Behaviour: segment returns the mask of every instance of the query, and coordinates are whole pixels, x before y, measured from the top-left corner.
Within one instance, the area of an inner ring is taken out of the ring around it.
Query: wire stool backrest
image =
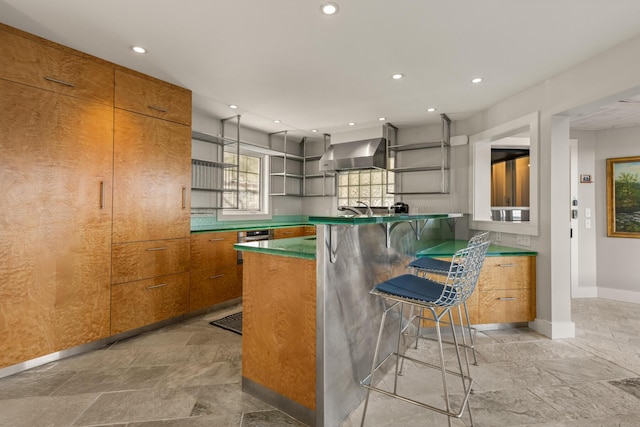
[[[454,253],[451,264],[450,270],[444,283],[444,287],[441,295],[433,304],[440,306],[455,306],[464,303],[474,291],[487,251],[489,244],[488,240],[486,242],[464,248]]]

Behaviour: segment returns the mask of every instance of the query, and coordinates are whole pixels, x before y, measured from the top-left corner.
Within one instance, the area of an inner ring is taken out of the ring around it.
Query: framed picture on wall
[[[608,237],[621,237],[640,238],[640,156],[616,158],[607,158],[607,211]]]

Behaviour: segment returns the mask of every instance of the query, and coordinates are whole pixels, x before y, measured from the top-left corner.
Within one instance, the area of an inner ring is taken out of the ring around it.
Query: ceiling
[[[1,22],[193,90],[194,108],[216,119],[241,114],[243,124],[268,132],[288,130],[307,135],[313,128],[324,134],[380,126],[379,116],[400,127],[439,122],[439,113],[445,113],[453,120],[463,119],[620,43],[640,33],[640,0],[335,0],[340,12],[330,17],[320,13],[321,0],[102,0],[0,0]],[[620,110],[629,122],[632,110],[634,124],[640,123],[639,99],[579,117],[575,124],[586,130],[605,115],[620,127]],[[139,44],[149,49],[146,55],[135,55],[129,48]],[[474,85],[469,80],[480,75],[485,80]],[[390,79],[393,73],[404,73],[402,80]],[[227,105],[236,104],[240,107],[233,111]],[[434,107],[438,110],[429,114],[427,107]]]

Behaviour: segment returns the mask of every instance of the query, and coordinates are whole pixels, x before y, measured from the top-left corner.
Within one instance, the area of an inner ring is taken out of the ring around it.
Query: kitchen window
[[[385,170],[372,169],[370,170],[361,170],[340,172],[338,179],[338,206],[357,206],[357,201],[362,201],[373,207],[388,207],[394,204],[394,198],[393,194],[387,194],[387,185],[393,186],[394,181],[394,177],[393,173],[389,173],[389,182],[387,182],[387,174]]]
[[[231,219],[235,216],[242,216],[245,220],[248,216],[255,217],[261,217],[269,214],[268,209],[268,203],[267,173],[266,167],[268,163],[266,155],[244,150],[239,155],[234,152],[224,152],[224,163],[238,164],[238,170],[232,168],[225,170],[224,178],[225,188],[236,188],[237,183],[238,192],[226,192],[223,200],[223,219]],[[237,198],[237,209],[236,206],[236,196]]]

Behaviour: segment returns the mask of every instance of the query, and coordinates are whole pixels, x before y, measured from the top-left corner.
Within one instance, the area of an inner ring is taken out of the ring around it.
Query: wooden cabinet
[[[288,238],[297,237],[301,237],[306,235],[306,226],[296,226],[296,227],[274,228],[274,239]],[[315,229],[313,233],[315,235]]]
[[[0,368],[109,336],[109,296],[110,270],[113,107],[12,82],[0,80],[0,153],[0,205],[2,209],[0,231]]]
[[[143,76],[116,70],[115,103],[117,108],[150,116],[186,125],[191,127],[191,91]]]
[[[137,328],[163,320],[179,316],[187,312],[188,305],[189,283],[189,273],[173,274],[129,283],[113,285],[111,290],[112,308],[111,333],[115,334]]]
[[[180,238],[188,238],[190,234],[190,196],[191,132],[189,127],[175,123],[121,110],[115,108],[114,161],[113,225],[113,243]]]
[[[167,240],[114,244],[112,248],[112,284],[129,282],[147,278],[177,273],[189,272],[190,263],[190,239],[173,239]]]
[[[534,321],[536,313],[535,300],[535,284],[536,258],[532,256],[514,256],[510,257],[486,257],[478,282],[476,293],[478,293],[478,324],[521,322]]]
[[[95,59],[60,46],[54,47],[52,43],[34,36],[29,37],[25,34],[19,35],[17,31],[3,25],[0,29],[0,57],[2,57],[2,67],[0,67],[0,78],[51,91],[113,106],[114,98],[114,67]]]
[[[237,232],[215,232],[192,234],[191,239],[191,281],[189,310],[193,311],[209,307],[215,304],[241,297],[242,293],[242,265],[237,265],[237,251],[232,247],[237,241]]]
[[[316,227],[313,225],[309,226],[304,226],[304,232],[303,232],[305,236],[312,236],[316,235]]]

